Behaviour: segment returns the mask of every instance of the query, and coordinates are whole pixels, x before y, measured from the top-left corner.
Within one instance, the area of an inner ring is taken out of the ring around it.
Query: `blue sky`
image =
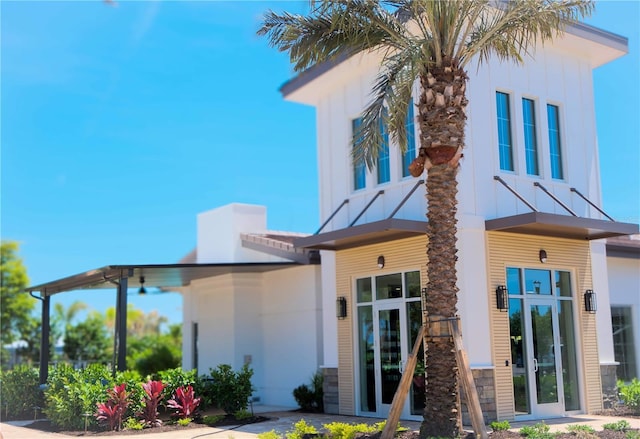
[[[286,57],[254,34],[266,9],[304,11],[305,2],[119,2],[115,8],[97,0],[60,2],[1,1],[1,237],[18,241],[33,285],[111,264],[175,262],[195,247],[196,214],[234,201],[267,205],[270,229],[313,232],[319,225],[314,116],[313,108],[283,101],[277,88],[293,74]],[[604,1],[587,22],[629,38],[629,55],[594,71],[604,209],[618,221],[639,222],[640,213],[640,71],[639,42],[640,2]],[[147,311],[157,309],[175,322],[182,319],[178,294],[130,296],[129,302]],[[54,297],[66,304],[79,298],[99,310],[115,304],[115,292],[108,290],[88,293],[68,293]]]

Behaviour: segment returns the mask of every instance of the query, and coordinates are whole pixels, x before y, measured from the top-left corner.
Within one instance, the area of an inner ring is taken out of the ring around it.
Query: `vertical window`
[[[409,107],[407,113],[406,125],[407,137],[407,149],[403,155],[402,166],[402,176],[406,177],[410,175],[409,170],[409,166],[416,157],[415,126],[414,110],[413,99],[411,99],[409,103]]]
[[[387,127],[385,123],[381,120],[380,127],[382,140],[382,144],[380,145],[378,158],[377,163],[377,180],[378,184],[385,183],[390,181],[390,171],[389,148],[389,137]]]
[[[526,169],[528,175],[539,175],[536,128],[535,109],[534,100],[523,98],[522,102],[523,112],[524,137],[525,145]]]
[[[354,162],[353,165],[354,190],[358,190],[364,188],[366,184],[366,173],[364,160],[359,160],[358,163]],[[362,141],[362,136],[360,132],[362,122],[362,118],[357,118],[352,120],[352,124],[353,146],[354,147]]]
[[[637,376],[638,371],[637,368],[633,325],[631,307],[626,306],[622,307],[611,307],[611,312],[613,336],[614,350],[615,361],[619,363],[617,367],[617,377],[624,381],[630,381]]]
[[[513,149],[511,131],[510,106],[509,101],[509,95],[501,92],[496,92],[497,121],[498,133],[498,140],[500,167],[501,170],[512,171],[514,170],[513,161]]]
[[[550,153],[551,173],[552,178],[557,179],[564,179],[560,136],[559,117],[558,106],[548,104],[547,107],[548,129]]]

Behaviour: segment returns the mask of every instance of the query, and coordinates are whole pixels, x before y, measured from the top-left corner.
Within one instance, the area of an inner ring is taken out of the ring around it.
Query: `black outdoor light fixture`
[[[377,259],[377,265],[379,269],[380,269],[384,268],[385,264],[385,259],[383,255],[379,255]]]
[[[496,288],[496,295],[497,309],[501,311],[507,312],[509,308],[508,290],[505,285],[501,285]]]
[[[546,263],[547,259],[547,252],[543,249],[542,248],[539,252],[539,259],[541,263]]]
[[[143,295],[145,295],[147,292],[145,288],[144,287],[145,280],[144,276],[140,276],[140,280],[139,278],[140,284],[140,288],[138,292],[138,294]]]
[[[587,289],[584,295],[585,308],[585,312],[586,311],[590,313],[595,313],[597,309],[596,293],[593,290]]]
[[[338,319],[343,319],[347,317],[347,303],[346,298],[342,296],[343,297],[338,297],[336,301],[336,315]]]

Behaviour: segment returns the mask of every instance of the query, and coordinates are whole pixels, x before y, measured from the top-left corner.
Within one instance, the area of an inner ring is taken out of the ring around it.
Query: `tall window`
[[[501,92],[496,92],[497,121],[498,131],[498,140],[500,167],[501,170],[512,171],[514,170],[513,161],[513,148],[511,132],[510,106],[509,101],[509,95]]]
[[[551,173],[552,178],[557,179],[563,179],[563,169],[560,134],[559,119],[559,112],[557,106],[548,104],[547,107],[548,129],[550,151]]]
[[[353,163],[353,178],[354,190],[358,190],[364,188],[366,184],[366,172],[364,160],[360,160]],[[354,147],[362,141],[362,136],[360,130],[362,123],[362,118],[357,118],[352,120],[352,127],[353,143]]]
[[[415,129],[415,124],[413,99],[410,99],[406,122],[407,140],[407,148],[403,156],[402,165],[402,176],[406,177],[410,175],[409,170],[409,166],[415,158],[416,154]]]
[[[617,377],[622,380],[628,381],[637,376],[636,356],[635,349],[633,325],[631,307],[626,306],[624,307],[611,307],[611,312],[614,348],[615,361],[619,363],[617,370]]]
[[[382,143],[380,146],[378,158],[377,163],[377,180],[378,184],[385,183],[390,181],[390,170],[389,147],[389,139],[388,130],[386,124],[381,120],[380,127],[382,139]]]
[[[534,100],[523,98],[522,102],[523,110],[524,139],[525,143],[526,170],[528,175],[539,175],[536,127],[535,108]]]

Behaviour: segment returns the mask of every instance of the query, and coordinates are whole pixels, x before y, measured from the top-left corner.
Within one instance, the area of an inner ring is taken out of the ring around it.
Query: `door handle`
[[[402,374],[404,371],[404,363],[401,359],[398,363],[398,368],[400,373]]]
[[[539,369],[538,368],[538,362],[536,358],[533,358],[534,369],[534,373],[537,373]]]

